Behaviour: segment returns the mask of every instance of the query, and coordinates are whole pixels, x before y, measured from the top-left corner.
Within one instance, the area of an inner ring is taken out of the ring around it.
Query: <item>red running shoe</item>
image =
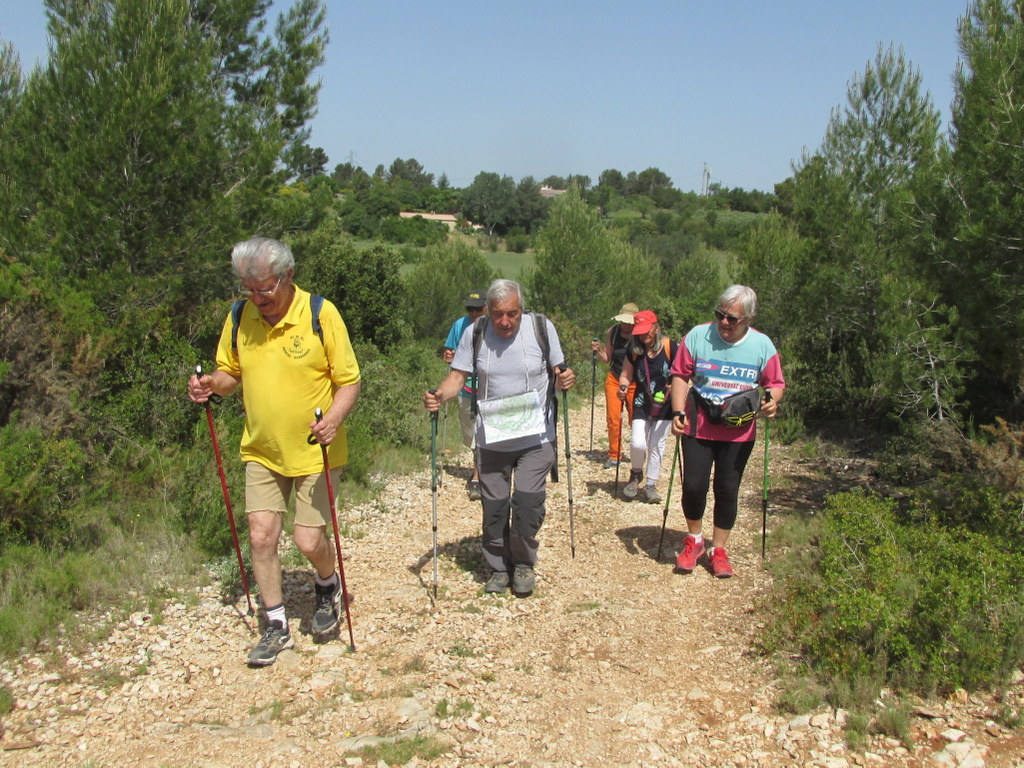
[[[705,552],[705,546],[702,539],[701,543],[697,543],[696,538],[692,535],[687,535],[684,541],[684,547],[677,557],[676,564],[677,570],[687,573],[691,572],[695,568],[697,561]]]
[[[729,561],[726,551],[724,547],[714,547],[710,557],[710,566],[712,575],[717,578],[728,578],[733,576],[734,572]]]

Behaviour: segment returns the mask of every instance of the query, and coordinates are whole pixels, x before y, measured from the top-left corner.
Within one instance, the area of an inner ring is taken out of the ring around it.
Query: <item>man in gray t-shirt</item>
[[[479,377],[477,385],[478,410],[476,430],[483,512],[483,557],[491,572],[485,590],[498,594],[510,586],[516,595],[529,595],[535,587],[534,569],[539,543],[536,536],[545,517],[546,479],[556,459],[554,444],[556,425],[551,417],[551,380],[559,391],[571,388],[575,379],[572,369],[559,370],[565,362],[555,327],[541,316],[548,342],[547,357],[531,315],[525,324],[521,287],[512,280],[495,280],[487,292],[488,313],[478,349],[474,362],[473,324],[464,329],[448,375],[433,392],[424,393],[423,402],[428,411],[436,411],[442,403],[458,395],[467,377],[475,370]]]

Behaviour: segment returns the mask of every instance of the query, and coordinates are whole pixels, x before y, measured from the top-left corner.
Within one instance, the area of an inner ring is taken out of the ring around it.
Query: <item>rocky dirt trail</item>
[[[779,713],[774,706],[780,686],[771,666],[753,650],[762,624],[758,606],[771,582],[760,561],[761,447],[756,448],[741,495],[741,514],[729,548],[737,576],[716,581],[703,566],[686,576],[673,573],[673,561],[684,531],[676,480],[662,560],[655,560],[663,506],[612,498],[614,471],[601,468],[605,445],[600,420],[595,430],[595,461],[588,457],[590,406],[572,412],[576,556],[571,558],[564,450],[560,445],[561,483],[551,485],[536,590],[530,598],[485,595],[479,549],[480,506],[466,499],[467,452],[447,457],[439,501],[439,589],[433,600],[430,470],[390,479],[379,501],[343,513],[354,535],[344,541],[356,652],[349,652],[347,632],[318,645],[308,633],[312,599],[311,573],[300,568],[286,572],[286,596],[296,645],[268,669],[247,669],[244,656],[255,641],[255,620],[245,618],[245,597],[225,606],[217,584],[201,589],[195,599],[170,601],[157,616],[137,612],[86,655],[74,656],[64,649],[23,656],[0,667],[0,679],[15,695],[15,709],[3,719],[0,766],[171,766],[186,768],[345,766],[378,765],[376,758],[359,756],[359,748],[397,739],[433,739],[445,749],[439,757],[413,759],[410,765],[455,766],[963,766],[1024,766],[1024,740],[993,722],[993,703],[966,695],[922,706],[914,725],[914,748],[876,737],[866,753],[850,752],[842,739],[843,712],[823,711],[799,717]],[[772,474],[778,478],[797,466],[773,445]],[[447,431],[453,445],[459,428],[453,415]]]

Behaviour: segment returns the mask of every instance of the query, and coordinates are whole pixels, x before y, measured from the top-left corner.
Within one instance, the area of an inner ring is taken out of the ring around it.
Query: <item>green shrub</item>
[[[223,494],[207,421],[203,410],[197,408],[191,447],[174,457],[178,470],[173,477],[168,479],[166,489],[171,505],[176,511],[175,519],[177,530],[192,537],[200,551],[211,557],[223,556],[233,551],[233,543]],[[239,459],[238,449],[244,421],[240,411],[240,397],[225,398],[221,406],[214,406],[214,425],[240,542],[247,542],[247,521],[244,512],[244,465]]]
[[[511,252],[518,253],[525,253],[530,246],[531,242],[530,236],[524,232],[521,227],[513,227],[506,235],[505,239],[506,249]]]
[[[9,542],[37,542],[54,546],[67,540],[74,516],[73,507],[80,497],[86,473],[87,458],[76,440],[57,438],[34,426],[23,426],[10,422],[0,429],[0,539]]]
[[[363,384],[359,399],[346,424],[349,443],[349,463],[345,474],[348,479],[365,484],[375,466],[374,461],[385,448],[405,448],[422,457],[429,454],[430,429],[428,416],[421,404],[423,392],[437,385],[445,376],[447,368],[437,354],[433,340],[406,343],[392,349],[386,356],[369,346],[358,346],[356,352],[360,362]]]
[[[790,583],[766,637],[768,647],[795,646],[819,677],[855,690],[864,679],[919,693],[997,685],[1024,659],[1024,611],[1021,594],[1022,554],[1001,548],[994,539],[967,531],[900,524],[893,501],[854,491],[830,497],[825,510],[818,557],[805,576]]]

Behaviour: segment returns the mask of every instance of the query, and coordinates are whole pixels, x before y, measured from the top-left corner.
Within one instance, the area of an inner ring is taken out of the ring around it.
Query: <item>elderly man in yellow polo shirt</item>
[[[246,504],[254,573],[266,617],[265,632],[247,658],[250,666],[272,665],[279,652],[293,645],[284,604],[278,544],[289,499],[294,495],[295,518],[294,541],[315,569],[315,608],[311,628],[316,635],[331,631],[339,622],[342,595],[335,554],[326,532],[332,518],[320,445],[327,445],[332,475],[348,461],[344,423],[360,392],[360,372],[344,322],[335,306],[324,299],[315,324],[311,294],[293,283],[294,259],[289,247],[275,239],[255,238],[237,244],[232,251],[232,268],[241,285],[240,293],[248,298],[239,315],[230,312],[223,327],[217,351],[217,368],[212,374],[191,377],[187,391],[193,402],[205,403],[212,394],[228,395],[241,383],[246,417],[241,444],[241,458],[246,464]],[[317,422],[312,415],[320,407],[324,417]],[[306,442],[311,431],[317,443]]]

